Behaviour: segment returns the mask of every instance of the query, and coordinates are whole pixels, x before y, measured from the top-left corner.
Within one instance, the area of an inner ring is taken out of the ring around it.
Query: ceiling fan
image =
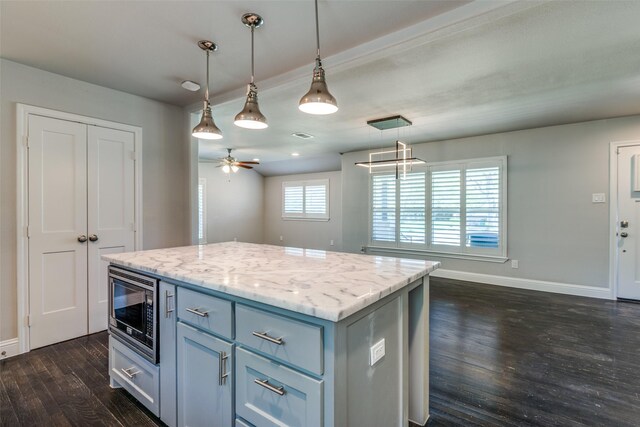
[[[232,170],[235,174],[240,168],[249,169],[253,169],[253,166],[249,165],[257,165],[260,163],[257,161],[240,161],[235,158],[231,156],[232,148],[227,148],[228,154],[226,157],[220,158],[218,159],[220,164],[216,167],[221,167],[223,172],[229,174]]]

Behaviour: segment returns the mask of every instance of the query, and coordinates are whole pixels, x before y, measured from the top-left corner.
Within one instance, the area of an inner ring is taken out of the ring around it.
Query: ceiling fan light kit
[[[213,118],[209,98],[209,58],[210,52],[215,52],[217,49],[217,45],[211,41],[205,40],[198,41],[198,45],[206,54],[206,89],[201,121],[193,128],[192,135],[194,138],[213,140],[222,139],[222,132],[216,125]]]
[[[243,24],[251,29],[251,80],[248,86],[246,102],[241,112],[235,116],[234,124],[240,127],[250,129],[264,129],[268,127],[267,119],[261,112],[259,107],[258,100],[257,88],[254,82],[254,33],[255,29],[261,27],[264,22],[263,18],[259,15],[255,13],[247,13],[242,16],[241,20]]]
[[[299,103],[299,109],[305,113],[317,115],[323,115],[335,113],[338,109],[337,101],[329,91],[326,81],[325,72],[322,66],[320,51],[320,46],[318,8],[318,0],[315,0],[315,15],[316,31],[317,53],[311,86],[309,90],[301,99]]]
[[[222,172],[226,174],[235,173],[241,168],[247,169],[251,169],[254,167],[251,165],[257,165],[260,163],[256,158],[252,161],[239,161],[235,158],[231,156],[232,148],[227,148],[228,156],[218,159],[220,163],[218,166],[222,168]]]

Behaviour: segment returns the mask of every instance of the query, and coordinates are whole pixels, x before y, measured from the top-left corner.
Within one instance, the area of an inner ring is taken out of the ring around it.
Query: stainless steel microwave
[[[158,279],[117,267],[109,266],[109,332],[154,364],[158,362],[158,294]]]

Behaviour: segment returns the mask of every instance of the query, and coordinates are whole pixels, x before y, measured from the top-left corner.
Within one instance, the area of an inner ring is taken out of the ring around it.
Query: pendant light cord
[[[317,51],[317,58],[320,58],[320,45],[319,28],[318,7],[318,0],[315,0],[315,13],[316,31]]]
[[[206,50],[206,76],[207,80],[206,83],[205,100],[208,107],[209,104],[209,54],[209,50]]]
[[[254,83],[254,34],[255,24],[252,24],[251,27],[251,84],[253,87]]]

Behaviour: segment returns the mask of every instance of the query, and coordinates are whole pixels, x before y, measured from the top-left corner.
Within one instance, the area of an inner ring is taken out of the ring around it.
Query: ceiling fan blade
[[[251,166],[249,166],[241,164],[237,164],[236,166],[247,169],[253,169],[253,167]]]
[[[259,162],[255,161],[238,161],[235,163],[240,164],[260,164]]]

